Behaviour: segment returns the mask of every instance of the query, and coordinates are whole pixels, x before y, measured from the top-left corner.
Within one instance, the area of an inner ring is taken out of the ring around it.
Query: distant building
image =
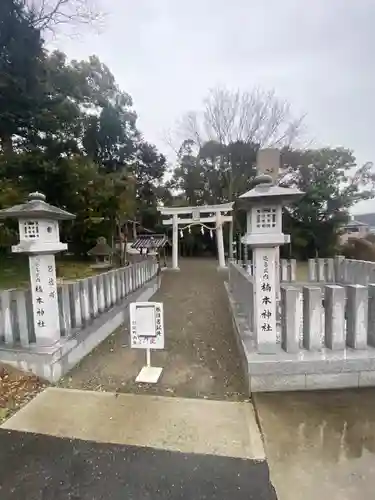
[[[369,232],[374,234],[375,232],[375,213],[365,213],[367,214],[363,214],[355,215],[355,219],[360,222],[367,224],[369,228]]]
[[[354,218],[342,227],[340,237],[340,243],[345,244],[349,238],[363,238],[367,236],[370,232],[370,226],[366,223],[359,220],[360,216],[356,216],[356,220]]]

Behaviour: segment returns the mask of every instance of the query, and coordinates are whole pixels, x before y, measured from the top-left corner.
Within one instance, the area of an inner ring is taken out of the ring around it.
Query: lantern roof
[[[87,252],[88,255],[97,256],[109,256],[113,254],[113,250],[108,244],[105,237],[99,237],[97,241],[97,243],[92,249]]]
[[[297,188],[286,188],[274,184],[271,175],[263,174],[256,177],[253,182],[253,188],[240,196],[237,201],[240,208],[244,208],[265,203],[270,204],[286,205],[295,202],[305,194]]]
[[[76,217],[72,214],[59,208],[46,203],[46,198],[44,194],[37,192],[28,194],[28,201],[25,203],[1,210],[0,211],[0,219],[13,218],[31,218],[41,219],[64,220],[70,220]]]

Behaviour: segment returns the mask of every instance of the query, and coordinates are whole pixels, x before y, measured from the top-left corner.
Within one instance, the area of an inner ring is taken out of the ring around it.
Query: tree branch
[[[54,31],[56,27],[63,24],[78,25],[95,23],[103,17],[94,4],[94,0],[22,0],[24,7],[31,13],[33,27],[42,30],[50,30]]]

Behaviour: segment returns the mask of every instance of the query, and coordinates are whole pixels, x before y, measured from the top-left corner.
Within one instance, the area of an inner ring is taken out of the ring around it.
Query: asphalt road
[[[266,463],[242,459],[164,451],[150,448],[122,445],[100,444],[89,441],[75,440],[0,429],[0,500],[148,500],[171,500],[175,499],[198,500],[208,499],[223,500],[276,500],[276,495],[269,481],[269,471]]]

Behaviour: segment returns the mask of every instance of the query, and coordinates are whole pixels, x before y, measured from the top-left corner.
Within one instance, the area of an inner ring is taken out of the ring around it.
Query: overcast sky
[[[102,0],[108,15],[100,34],[84,30],[79,37],[70,38],[61,36],[49,45],[65,51],[70,58],[81,59],[95,53],[112,71],[121,88],[131,94],[139,120],[138,124],[146,139],[154,143],[166,154],[171,153],[164,141],[165,131],[173,128],[177,120],[187,111],[199,108],[208,89],[218,85],[245,89],[257,86],[275,90],[279,97],[289,100],[297,114],[306,113],[307,137],[315,140],[316,145],[344,146],[354,150],[359,162],[375,161],[375,130],[374,126],[375,106],[375,0],[231,0]],[[370,202],[363,209],[375,209],[375,202]]]

